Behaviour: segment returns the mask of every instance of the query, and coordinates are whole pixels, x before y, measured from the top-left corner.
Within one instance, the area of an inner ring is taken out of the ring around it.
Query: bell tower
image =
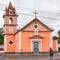
[[[3,16],[4,20],[4,45],[5,49],[4,47],[5,52],[15,52],[15,36],[14,35],[17,31],[17,20],[18,14],[17,16],[15,7],[12,6],[11,1],[8,6],[7,8],[6,6],[5,13]]]

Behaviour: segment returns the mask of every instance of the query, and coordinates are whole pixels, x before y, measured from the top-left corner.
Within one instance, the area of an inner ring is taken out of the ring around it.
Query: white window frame
[[[35,30],[34,33],[36,35],[38,35],[38,30]]]
[[[33,52],[33,42],[39,42],[39,51],[42,52],[42,39],[31,39],[31,52]]]
[[[33,27],[34,29],[38,29],[38,24],[34,24]],[[34,27],[34,25],[37,25],[37,28]]]

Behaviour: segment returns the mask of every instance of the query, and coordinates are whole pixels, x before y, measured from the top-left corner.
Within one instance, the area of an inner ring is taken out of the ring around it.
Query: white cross
[[[35,14],[35,19],[37,14],[38,14],[36,10],[35,11],[33,14]]]

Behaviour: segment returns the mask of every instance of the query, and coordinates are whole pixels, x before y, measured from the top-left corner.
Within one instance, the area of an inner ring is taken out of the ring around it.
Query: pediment
[[[30,39],[43,39],[43,37],[38,35],[33,35],[35,36],[31,36]]]
[[[34,24],[37,24],[38,26],[38,31],[54,31],[51,29],[39,20],[36,18],[34,19],[21,29],[21,31],[34,31]]]

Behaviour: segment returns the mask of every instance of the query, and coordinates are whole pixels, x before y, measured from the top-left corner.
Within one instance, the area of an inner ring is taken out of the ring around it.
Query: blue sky
[[[34,11],[37,10],[38,14],[36,15],[41,17],[36,17],[51,28],[52,26],[55,31],[51,34],[56,35],[58,30],[60,30],[60,20],[50,19],[45,18],[41,18],[42,15],[42,17],[46,17],[53,18],[60,19],[60,0],[0,0],[0,9],[4,10],[6,6],[7,5],[8,5],[10,1],[11,1],[14,6],[16,7],[17,11],[17,12],[22,13],[33,14]],[[21,14],[17,14],[19,15],[18,20],[18,25],[22,27],[23,26],[27,24],[29,22],[35,17],[33,16],[29,16]],[[3,15],[4,13],[5,12],[0,10],[0,26],[3,26],[4,22]],[[25,8],[30,8],[28,9],[23,9]],[[21,7],[22,7],[22,8],[21,9]],[[32,10],[29,10],[30,9]],[[34,9],[34,10],[33,11],[33,9]]]

